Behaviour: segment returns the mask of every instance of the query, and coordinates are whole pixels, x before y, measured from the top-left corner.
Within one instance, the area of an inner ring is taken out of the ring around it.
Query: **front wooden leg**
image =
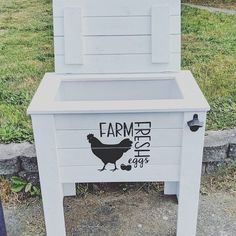
[[[204,139],[204,127],[199,129],[197,132],[192,132],[187,125],[187,122],[193,118],[193,113],[187,112],[184,116],[184,126],[183,137],[182,154],[180,166],[180,173],[179,196],[178,218],[177,229],[177,236],[196,236],[196,231],[198,212],[199,195],[201,174],[202,160],[203,147]],[[198,113],[199,119],[205,123],[206,117],[206,113]]]
[[[55,135],[54,119],[53,115],[33,115],[32,120],[34,131],[34,136],[37,154],[37,158],[39,170],[43,204],[44,213],[47,236],[65,236],[66,234],[64,217],[63,200],[63,186],[60,182],[59,169],[56,150]]]

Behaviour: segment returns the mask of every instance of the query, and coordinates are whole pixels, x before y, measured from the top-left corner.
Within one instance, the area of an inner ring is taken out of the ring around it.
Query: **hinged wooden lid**
[[[137,73],[170,72],[179,71],[181,58],[180,53],[180,0],[54,0],[54,32],[55,54],[55,69],[57,73],[78,73],[82,74],[93,73]]]

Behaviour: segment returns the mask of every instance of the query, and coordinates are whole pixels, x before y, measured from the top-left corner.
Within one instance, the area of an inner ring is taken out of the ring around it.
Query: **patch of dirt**
[[[132,191],[124,193],[105,193],[98,195],[88,194],[85,198],[69,197],[65,198],[64,205],[67,235],[72,236],[121,236],[125,235],[130,236],[172,236],[176,235],[177,211],[178,205],[175,196],[169,197],[153,192],[147,193],[143,191]],[[221,235],[234,236],[236,231],[236,198],[230,194],[217,192],[206,195],[200,197],[199,216],[198,229],[197,236],[212,236]],[[33,236],[37,235],[41,236],[45,236],[45,229],[43,217],[42,204],[40,200],[31,200],[28,203],[5,207],[5,212],[8,234],[8,236]]]

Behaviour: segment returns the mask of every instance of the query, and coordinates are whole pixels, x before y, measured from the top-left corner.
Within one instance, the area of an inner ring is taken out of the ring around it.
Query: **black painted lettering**
[[[107,123],[105,122],[101,122],[99,123],[100,133],[100,137],[101,137],[107,133],[103,132],[103,127],[101,127]]]
[[[136,124],[139,128],[140,125],[148,125],[148,128],[151,128],[151,122],[135,122],[135,126]]]
[[[115,137],[115,133],[113,128],[112,123],[109,123],[107,135],[107,137],[111,136]]]
[[[138,141],[136,144],[135,142],[135,148],[138,149],[143,148],[141,147],[146,147],[146,148],[150,147],[150,143],[149,142],[141,143],[141,145]]]
[[[145,136],[149,134],[150,134],[151,130],[152,129],[146,129],[138,128],[140,129],[135,129],[137,135],[138,134],[140,133]]]
[[[151,141],[151,136],[135,136],[134,139],[134,141],[141,141],[141,139],[148,139],[144,141]]]
[[[133,136],[133,123],[130,124],[129,128],[128,128],[126,123],[124,123],[124,137],[129,136]]]
[[[151,151],[149,149],[145,149],[143,150],[136,150],[134,151],[138,154],[135,155],[135,157],[140,158],[150,157],[150,155],[146,153],[149,153]]]
[[[120,123],[116,123],[116,137],[121,136],[122,136],[122,133],[120,132],[123,128],[122,124]]]

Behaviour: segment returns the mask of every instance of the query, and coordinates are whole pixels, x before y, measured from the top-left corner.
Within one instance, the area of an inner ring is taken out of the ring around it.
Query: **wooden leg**
[[[55,138],[54,117],[51,115],[33,115],[32,120],[34,132],[34,136],[37,154],[38,165],[39,169],[41,189],[42,193],[43,204],[45,221],[47,233],[47,236],[66,236],[65,226],[63,204],[63,187],[60,182],[59,169],[57,158]]]
[[[179,182],[165,182],[164,185],[164,194],[167,195],[176,195],[176,196],[178,200],[179,194]]]
[[[177,230],[177,236],[195,236],[196,232],[198,209],[199,196],[200,184],[201,172],[202,156],[204,136],[204,128],[199,129],[197,132],[192,132],[187,125],[187,121],[191,120],[193,117],[193,113],[186,113],[184,117],[183,145],[182,152],[180,171],[179,197],[178,217]],[[198,113],[200,120],[205,122],[206,117],[205,113]]]
[[[65,183],[67,184],[63,184],[63,193],[65,197],[68,196],[75,196],[76,194],[76,188],[75,184],[69,184]]]

